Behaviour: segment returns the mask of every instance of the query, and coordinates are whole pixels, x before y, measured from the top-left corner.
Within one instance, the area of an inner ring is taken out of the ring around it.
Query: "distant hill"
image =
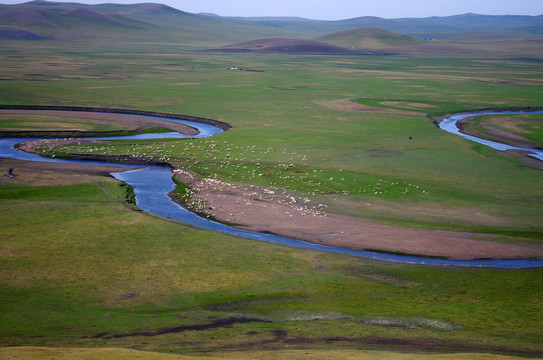
[[[49,39],[66,40],[103,40],[180,42],[187,41],[219,41],[228,42],[253,39],[257,37],[301,35],[299,33],[273,28],[250,22],[242,23],[218,17],[203,16],[184,12],[162,4],[146,3],[129,5],[108,3],[95,5],[53,2],[39,0],[16,5],[0,5],[0,26],[11,27],[29,31]],[[14,34],[13,39],[19,39]]]
[[[413,46],[415,40],[401,37],[451,39],[460,36],[464,39],[477,38],[478,34],[497,36],[506,35],[539,36],[543,35],[543,16],[490,16],[471,14],[443,17],[392,19],[366,16],[336,21],[314,20],[290,17],[223,17],[212,14],[192,14],[161,4],[152,3],[128,4],[107,3],[95,5],[37,0],[21,4],[5,5],[0,4],[0,25],[3,39],[35,39],[118,41],[159,42],[191,42],[191,46],[198,47],[199,43],[212,42],[218,44],[238,43],[258,39],[274,38],[311,39],[348,30],[354,31],[316,40],[327,43],[318,45],[298,43],[292,49],[316,48],[333,45],[352,50],[380,49],[389,46]],[[381,29],[380,33],[370,34],[368,30],[352,30],[375,27]],[[385,30],[396,34],[384,34]]]
[[[399,46],[404,46],[417,44],[422,42],[422,40],[409,36],[396,33],[383,29],[375,27],[369,28],[359,28],[341,31],[319,37],[317,40],[352,49],[364,49],[369,50],[388,49]]]
[[[50,39],[108,39],[137,38],[148,28],[141,22],[116,13],[102,13],[92,10],[89,6],[72,4],[49,3],[41,1],[36,1],[17,5],[0,5],[0,23],[5,26],[14,27],[35,33]]]
[[[0,26],[0,39],[15,40],[48,40],[51,38],[28,30],[22,29],[16,27],[4,26]]]
[[[327,54],[379,54],[379,52],[348,48],[328,43],[323,41],[315,40],[284,38],[267,38],[263,39],[260,39],[228,45],[214,50],[219,51],[246,52],[264,52],[287,53]]]
[[[251,22],[279,29],[285,29],[301,31],[309,31],[315,34],[324,34],[342,31],[349,29],[375,27],[419,38],[443,38],[448,37],[459,31],[482,30],[503,31],[508,33],[527,34],[541,34],[543,29],[543,16],[499,15],[462,14],[453,16],[439,17],[386,19],[372,16],[364,16],[335,21],[327,21],[298,18],[270,17],[229,17],[237,21]]]

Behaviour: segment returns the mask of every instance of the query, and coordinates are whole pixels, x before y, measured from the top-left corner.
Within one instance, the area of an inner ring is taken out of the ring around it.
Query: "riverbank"
[[[195,193],[193,197],[196,203],[205,204],[204,208],[192,208],[197,212],[205,214],[221,222],[246,230],[272,233],[317,244],[359,250],[368,250],[410,254],[427,257],[436,257],[456,259],[543,259],[543,246],[528,244],[510,244],[491,241],[491,235],[448,231],[426,231],[382,225],[365,219],[335,214],[327,213],[324,206],[295,196],[287,192],[247,185],[228,183],[212,179],[198,179],[182,169],[177,169],[173,171],[179,180],[188,184]],[[106,156],[91,154],[69,154],[70,158],[88,160],[113,161],[149,164],[158,164],[151,158],[127,156]],[[29,152],[35,152],[34,147],[37,143],[27,142],[17,145],[20,149]],[[88,165],[73,165],[72,171],[85,172]],[[123,114],[100,114],[105,117],[109,116],[117,121],[122,120]],[[79,141],[78,140],[44,140],[61,144]]]
[[[511,244],[481,240],[491,238],[492,235],[446,231],[428,231],[381,225],[365,219],[335,214],[327,213],[323,205],[308,202],[287,192],[247,185],[229,183],[212,179],[199,179],[183,170],[177,168],[174,172],[176,179],[189,185],[194,192],[193,198],[198,198],[197,203],[206,205],[195,210],[238,228],[258,232],[268,232],[317,244],[360,250],[369,250],[404,253],[428,257],[442,257],[454,259],[526,259],[543,258],[543,246],[528,244]]]
[[[97,110],[91,111],[87,108],[80,110],[73,110],[31,109],[7,108],[3,105],[0,105],[0,117],[18,116],[22,115],[39,116],[42,121],[37,123],[38,125],[61,126],[61,122],[51,122],[54,117],[62,118],[68,116],[76,117],[79,122],[101,125],[116,126],[123,129],[127,132],[137,133],[147,128],[154,127],[166,128],[179,133],[192,136],[197,135],[200,131],[186,125],[146,115],[135,116],[127,113],[105,113]],[[60,137],[75,137],[88,136],[89,132],[84,132],[77,130],[69,129],[43,128],[39,129],[17,128],[15,129],[2,131],[0,135],[4,137],[51,137],[60,132],[64,135]],[[98,132],[94,132],[93,136],[102,135]],[[79,125],[71,123],[72,128],[77,127]]]
[[[505,150],[507,153],[521,155],[516,157],[516,160],[521,162],[537,170],[543,170],[543,162],[529,155],[535,154],[529,149],[541,149],[540,145],[503,127],[498,128],[484,123],[479,123],[477,131],[472,124],[478,116],[470,116],[460,119],[456,124],[460,133],[467,135],[516,147],[525,148],[522,150],[511,149]],[[511,112],[515,112],[534,113],[539,112],[543,109],[527,107],[529,108],[513,108],[509,109],[493,108],[482,108],[484,109],[456,113],[443,116],[426,116],[433,120],[435,125],[439,127],[441,122],[445,119],[455,115],[459,115],[476,113],[481,114],[498,114],[501,123],[508,120],[502,117]]]
[[[19,111],[30,112],[35,111],[39,113],[58,112],[65,114],[68,112],[76,112],[78,115],[87,113],[98,114],[111,115],[115,116],[120,115],[131,115],[131,119],[135,115],[145,117],[149,120],[153,121],[158,120],[161,122],[165,121],[163,118],[192,121],[212,125],[220,128],[224,130],[231,128],[229,124],[224,122],[212,119],[181,114],[177,114],[162,112],[140,110],[115,108],[97,107],[64,106],[50,105],[12,105],[0,104],[0,111],[10,111],[8,112]],[[171,124],[171,122],[166,121],[167,124]]]

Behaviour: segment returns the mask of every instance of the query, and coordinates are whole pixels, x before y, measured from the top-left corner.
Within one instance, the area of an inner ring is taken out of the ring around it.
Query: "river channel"
[[[168,193],[175,189],[171,169],[166,166],[118,163],[81,160],[72,160],[47,158],[13,149],[14,144],[40,139],[36,138],[2,138],[0,142],[0,157],[30,161],[85,164],[90,165],[106,165],[136,169],[122,172],[114,172],[112,176],[133,186],[136,197],[136,205],[142,210],[163,217],[186,223],[196,227],[224,233],[245,238],[301,248],[332,252],[379,260],[401,263],[447,266],[490,267],[513,269],[543,266],[543,260],[517,260],[513,259],[493,260],[488,259],[478,260],[459,260],[439,259],[405,255],[356,250],[320,245],[272,234],[247,231],[231,227],[224,224],[203,218],[187,210],[171,200]],[[185,124],[196,128],[201,132],[196,136],[187,136],[177,133],[148,134],[120,137],[90,138],[88,140],[154,139],[169,138],[199,138],[213,136],[224,130],[207,124],[197,122],[166,118],[159,118],[166,120]],[[448,131],[452,123],[456,129],[456,122],[460,120],[456,114],[440,123],[446,126],[441,128]],[[461,115],[470,116],[484,115],[479,113]],[[512,114],[521,112],[511,112]]]
[[[467,139],[490,147],[499,151],[514,150],[526,151],[532,153],[528,155],[543,161],[543,149],[536,149],[517,147],[493,141],[480,138],[461,132],[457,124],[460,121],[469,117],[489,115],[525,114],[542,114],[543,111],[535,111],[531,112],[521,111],[508,111],[506,112],[477,112],[462,114],[456,114],[442,120],[442,121],[439,125],[440,128],[451,133],[461,136]]]

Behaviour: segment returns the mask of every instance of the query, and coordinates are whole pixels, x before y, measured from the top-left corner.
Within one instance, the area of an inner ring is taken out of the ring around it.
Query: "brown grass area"
[[[485,118],[485,122],[494,125],[498,126],[507,130],[512,131],[518,133],[529,133],[531,132],[520,127],[527,124],[522,115],[518,115],[514,117],[508,116],[489,116]]]
[[[328,360],[332,359],[339,360],[520,360],[524,358],[513,356],[477,353],[428,354],[400,352],[361,350],[349,349],[345,349],[329,351],[325,350],[293,350],[269,351],[231,352],[227,354],[233,358],[246,359],[273,360],[279,359],[300,360]]]
[[[71,164],[32,162],[0,158],[0,168],[1,170],[0,185],[7,184],[14,184],[32,186],[54,186],[71,185],[83,183],[110,181],[117,181],[109,175],[110,172],[125,171],[128,169],[109,166],[94,166]],[[14,177],[9,178],[2,176],[8,172],[9,168],[13,168]]]
[[[420,203],[408,201],[404,202],[395,202],[375,198],[362,203],[345,198],[337,198],[333,204],[338,208],[361,208],[376,215],[385,214],[399,218],[410,217],[417,213],[417,219],[422,221],[428,218],[439,218],[446,222],[473,223],[488,226],[498,226],[507,227],[513,225],[510,220],[495,216],[485,211],[457,206],[446,206],[436,203]]]
[[[502,83],[520,85],[525,85],[540,86],[543,80],[537,79],[504,80],[499,78],[483,77],[463,76],[451,74],[447,74],[446,70],[434,71],[429,71],[425,70],[418,72],[385,71],[383,70],[355,69],[340,69],[338,68],[330,71],[341,73],[355,73],[371,75],[386,80],[415,80],[426,79],[446,81],[452,81],[456,82],[461,81],[476,81],[492,83]]]
[[[41,360],[49,359],[64,360],[135,360],[201,360],[212,359],[219,360],[225,358],[210,356],[190,356],[133,350],[129,349],[115,348],[96,348],[92,349],[78,348],[63,348],[41,347],[11,347],[7,348],[0,348],[0,359],[18,359]]]
[[[323,207],[285,193],[263,188],[231,184],[211,179],[198,179],[181,170],[177,170],[176,175],[182,182],[189,183],[199,198],[204,200],[207,205],[202,211],[221,221],[234,224],[242,224],[234,226],[253,231],[268,232],[316,243],[361,250],[370,249],[377,249],[385,251],[401,252],[426,256],[440,256],[458,259],[494,258],[517,258],[536,257],[543,258],[543,245],[509,244],[478,240],[489,235],[443,231],[426,231],[382,225],[363,219],[342,215],[326,213]]]
[[[86,123],[91,123],[109,125],[113,125],[128,130],[136,130],[154,126],[159,126],[188,135],[194,135],[199,134],[197,130],[188,126],[160,119],[144,116],[137,116],[125,114],[90,112],[61,111],[37,110],[24,110],[0,109],[0,118],[7,118],[15,116],[23,115],[28,118],[38,119],[38,121],[43,121],[45,114],[48,121],[52,121],[56,118],[58,122],[64,122],[68,119],[75,124],[79,121]],[[44,130],[40,128],[36,130]]]
[[[465,118],[458,122],[458,125],[462,132],[469,133],[469,134],[502,142],[518,147],[529,148],[539,148],[538,144],[517,134],[510,132],[512,131],[524,133],[528,132],[518,126],[523,123],[521,120],[506,116],[495,116],[497,117],[486,118],[482,121],[478,123],[479,130],[474,129],[468,125],[473,119],[473,117]]]
[[[347,348],[338,350],[283,350],[231,351],[205,356],[199,353],[197,356],[169,354],[118,348],[69,348],[35,347],[23,346],[19,347],[8,347],[0,348],[0,359],[20,359],[39,360],[46,359],[69,360],[108,360],[112,359],[119,360],[192,360],[251,359],[270,360],[284,359],[295,360],[327,360],[331,359],[342,360],[445,360],[519,360],[524,358],[513,356],[478,353],[430,354],[351,349]]]
[[[316,104],[327,108],[333,110],[353,112],[369,112],[390,113],[401,114],[414,115],[418,112],[400,110],[383,108],[377,107],[373,107],[357,103],[352,99],[339,99],[341,100],[321,101],[315,101]],[[424,116],[424,113],[417,113]]]
[[[430,108],[437,108],[437,106],[429,104],[419,103],[402,102],[396,101],[384,101],[379,103],[385,106],[409,108],[416,110],[422,110]]]
[[[26,131],[30,129],[34,129],[42,131],[70,130],[73,131],[88,131],[92,130],[92,126],[85,124],[79,123],[73,124],[56,122],[38,121],[29,121],[27,122],[23,121],[19,121],[20,127],[9,127],[10,130],[17,131]]]

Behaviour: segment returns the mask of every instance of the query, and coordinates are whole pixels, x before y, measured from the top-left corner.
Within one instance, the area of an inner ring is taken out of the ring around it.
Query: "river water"
[[[480,138],[470,135],[462,133],[457,125],[458,121],[462,120],[466,118],[475,116],[492,115],[522,114],[541,114],[543,111],[526,112],[522,111],[511,111],[507,112],[478,112],[453,115],[443,120],[439,125],[440,128],[451,133],[461,136],[467,139],[490,147],[500,151],[513,150],[519,150],[532,152],[531,156],[543,161],[543,150],[517,147],[493,141]]]
[[[17,138],[0,139],[0,157],[32,161],[87,164],[85,165],[109,165],[127,168],[138,168],[128,171],[111,173],[112,176],[133,186],[136,197],[136,206],[145,211],[163,217],[183,222],[199,228],[211,230],[246,238],[301,248],[339,253],[386,261],[413,264],[425,264],[447,266],[491,267],[513,269],[543,266],[543,260],[458,260],[436,259],[405,255],[393,254],[356,250],[320,245],[272,234],[253,232],[234,228],[199,216],[187,210],[171,200],[167,194],[175,188],[170,167],[163,166],[101,162],[97,161],[73,160],[46,158],[14,149],[14,144],[39,139]],[[183,123],[196,128],[200,131],[198,138],[213,136],[223,131],[219,128],[206,124],[174,119],[162,118],[166,120]],[[174,133],[164,133],[160,134],[147,134],[124,137],[93,138],[91,139],[116,140],[121,139],[184,138],[193,137]]]

